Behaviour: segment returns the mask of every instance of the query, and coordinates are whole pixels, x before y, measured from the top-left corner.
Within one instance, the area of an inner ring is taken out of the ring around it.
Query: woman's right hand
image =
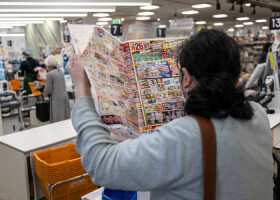
[[[70,58],[67,65],[67,69],[71,77],[75,88],[75,92],[76,100],[81,97],[87,96],[91,96],[91,90],[90,92],[91,86],[89,80],[87,76],[81,60],[82,54],[75,54],[70,57]]]

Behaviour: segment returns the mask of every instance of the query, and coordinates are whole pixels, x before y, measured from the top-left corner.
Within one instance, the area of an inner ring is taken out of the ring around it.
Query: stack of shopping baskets
[[[35,170],[40,180],[40,184],[43,192],[46,198],[50,200],[58,199],[61,200],[78,200],[84,195],[98,188],[98,186],[92,183],[91,179],[85,171],[81,163],[81,159],[80,155],[76,152],[74,143],[72,143],[67,145],[55,148],[43,150],[38,152],[34,153]]]

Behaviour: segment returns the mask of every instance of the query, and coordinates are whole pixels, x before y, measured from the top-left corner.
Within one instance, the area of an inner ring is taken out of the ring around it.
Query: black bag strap
[[[211,120],[199,116],[193,115],[189,115],[196,119],[200,127],[201,133],[202,142],[203,154],[203,160],[204,182],[204,200],[215,200],[216,190],[216,178],[217,160],[216,155],[217,157],[216,136],[214,126]]]

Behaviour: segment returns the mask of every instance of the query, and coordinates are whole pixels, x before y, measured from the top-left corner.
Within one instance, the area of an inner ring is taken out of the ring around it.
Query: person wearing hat
[[[30,88],[28,83],[37,80],[37,72],[33,70],[38,66],[39,66],[39,62],[32,58],[32,50],[28,48],[23,50],[23,56],[26,60],[21,63],[20,69],[23,74],[24,72],[24,89],[26,92],[26,94],[30,94],[31,92]]]

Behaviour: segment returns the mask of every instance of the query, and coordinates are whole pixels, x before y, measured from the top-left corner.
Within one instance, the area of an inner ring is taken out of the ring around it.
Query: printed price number
[[[135,42],[137,43],[132,43],[132,51],[140,51],[141,50],[150,48],[150,43],[148,42]]]
[[[270,30],[279,30],[280,28],[280,17],[271,17],[270,20]]]
[[[165,37],[166,29],[167,28],[157,28],[157,37]]]
[[[114,36],[121,36],[122,34],[122,25],[120,24],[112,24],[111,27],[111,34]]]

